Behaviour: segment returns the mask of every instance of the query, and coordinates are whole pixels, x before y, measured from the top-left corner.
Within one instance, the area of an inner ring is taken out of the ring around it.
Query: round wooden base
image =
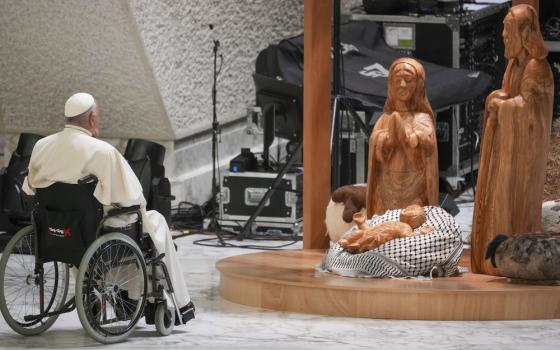
[[[560,318],[560,286],[533,285],[512,283],[507,278],[467,273],[454,277],[429,280],[352,278],[316,271],[315,267],[323,258],[324,250],[288,250],[247,254],[218,260],[217,267],[221,274],[220,293],[227,300],[242,304],[266,309],[336,316],[399,319],[432,320],[507,320]],[[470,266],[469,252],[465,253],[460,266]]]

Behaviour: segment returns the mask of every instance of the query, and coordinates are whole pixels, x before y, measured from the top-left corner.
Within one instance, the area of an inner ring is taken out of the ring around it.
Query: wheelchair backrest
[[[84,253],[97,237],[99,225],[103,217],[103,207],[93,195],[96,182],[77,184],[55,183],[45,188],[37,189],[38,206],[34,216],[39,246],[38,254],[43,262],[52,261],[60,261],[78,266]]]

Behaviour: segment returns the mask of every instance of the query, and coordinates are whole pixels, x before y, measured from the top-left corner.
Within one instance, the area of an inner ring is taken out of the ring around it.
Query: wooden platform
[[[314,268],[322,259],[324,250],[288,250],[248,254],[226,258],[217,262],[217,267],[221,274],[220,285],[220,294],[229,301],[265,309],[337,316],[375,318],[429,320],[507,320],[560,318],[560,286],[547,286],[510,283],[506,278],[466,273],[461,276],[428,280],[380,279],[351,278],[318,272]],[[470,266],[468,251],[461,260],[461,266]]]

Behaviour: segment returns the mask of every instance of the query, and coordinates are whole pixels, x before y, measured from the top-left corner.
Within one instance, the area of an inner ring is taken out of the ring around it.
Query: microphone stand
[[[212,131],[212,196],[210,200],[211,214],[209,228],[214,231],[221,245],[225,246],[226,244],[220,232],[220,226],[218,222],[218,195],[220,192],[220,186],[216,175],[217,171],[218,161],[217,147],[218,141],[218,136],[220,132],[219,127],[219,123],[217,119],[217,113],[216,109],[217,105],[217,79],[219,74],[217,64],[218,53],[220,44],[218,40],[213,40],[213,76],[212,99],[213,110]],[[211,23],[209,26],[212,31],[213,25]]]

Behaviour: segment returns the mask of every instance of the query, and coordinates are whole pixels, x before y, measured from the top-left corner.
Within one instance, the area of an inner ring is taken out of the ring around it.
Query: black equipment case
[[[221,226],[230,228],[235,231],[241,230],[247,221],[255,211],[260,201],[264,196],[278,174],[271,172],[227,172],[221,176],[220,213],[219,222]],[[263,233],[273,231],[296,235],[301,233],[301,228],[303,212],[302,199],[303,172],[295,172],[286,174],[269,200],[265,205],[260,215],[256,219],[252,228],[252,233]]]

